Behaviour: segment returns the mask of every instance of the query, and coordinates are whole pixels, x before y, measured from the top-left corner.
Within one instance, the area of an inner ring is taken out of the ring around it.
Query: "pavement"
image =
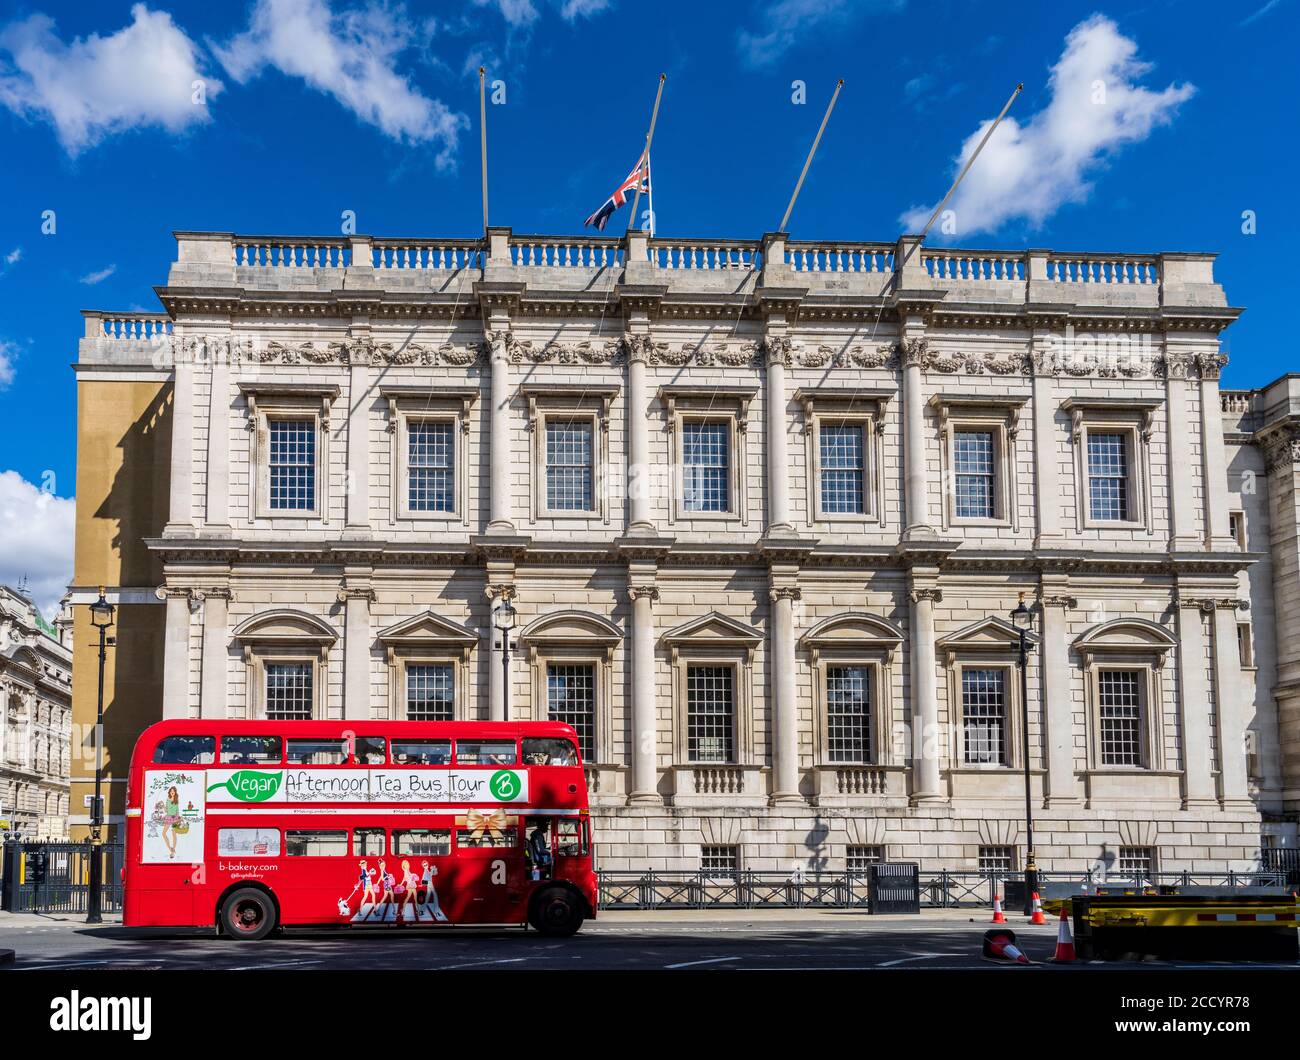
[[[104,925],[87,926],[82,915],[0,913],[0,950],[15,950],[15,960],[0,964],[0,972],[41,970],[322,969],[372,969],[379,965],[432,970],[540,970],[837,971],[915,968],[1005,970],[1007,966],[982,960],[979,947],[990,915],[984,910],[925,910],[914,916],[869,916],[857,910],[685,910],[604,912],[571,939],[550,939],[519,929],[386,927],[287,931],[255,944],[204,934],[154,929],[123,929],[118,915],[106,915]],[[1057,925],[1032,926],[1022,917],[1010,917],[1021,946],[1033,962],[1046,962],[1054,953]],[[1227,968],[1231,965],[1146,961],[1037,966],[1054,974],[1086,969]]]

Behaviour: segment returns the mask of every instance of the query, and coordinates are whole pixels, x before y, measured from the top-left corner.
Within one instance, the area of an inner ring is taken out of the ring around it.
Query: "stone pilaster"
[[[654,582],[654,568],[629,570],[628,593],[632,603],[631,717],[632,763],[631,789],[628,803],[658,803],[663,801],[658,791],[656,689],[653,604],[658,598],[658,589]]]
[[[771,799],[773,803],[802,802],[799,786],[798,735],[798,706],[795,689],[795,669],[794,602],[800,598],[800,589],[792,583],[789,575],[774,571],[771,576],[769,593],[771,604],[771,656],[770,660],[772,707],[772,790]]]
[[[769,535],[791,534],[789,488],[788,402],[785,377],[791,354],[791,342],[787,335],[785,321],[769,321],[765,338],[766,388],[765,394],[768,514],[767,531]]]
[[[165,586],[157,589],[156,596],[166,604],[163,653],[167,664],[163,668],[162,717],[168,719],[188,717],[188,696],[190,673],[189,648],[192,595],[190,589]]]
[[[942,599],[942,592],[934,583],[933,576],[918,576],[914,571],[910,593],[912,642],[910,658],[912,701],[912,754],[913,758],[912,797],[915,802],[943,798],[940,774],[940,760],[943,744],[939,730],[936,673],[936,643],[934,603]]]
[[[650,462],[649,443],[647,367],[649,336],[643,333],[630,333],[625,339],[627,354],[627,382],[628,454],[627,458],[628,506],[627,514],[629,531],[633,533],[651,533],[655,530],[650,517],[649,492],[649,476]]]
[[[486,636],[489,647],[489,688],[488,719],[494,721],[510,720],[507,717],[505,676],[503,666],[503,646],[500,634],[493,625],[491,612],[500,600],[513,600],[516,595],[513,564],[508,569],[496,568],[489,562],[487,586],[485,592],[490,604],[486,628]],[[514,660],[518,654],[516,639],[518,630],[511,630],[511,655]]]
[[[230,533],[229,504],[229,483],[230,389],[229,367],[231,344],[228,339],[208,341],[208,362],[210,374],[209,412],[208,416],[205,520],[207,532],[222,535]]]
[[[200,693],[200,716],[206,718],[225,718],[227,714],[229,677],[228,672],[228,605],[232,595],[228,587],[216,587],[195,592],[202,602],[203,612],[203,624]]]
[[[1219,384],[1221,370],[1228,358],[1216,350],[1197,353],[1196,361],[1200,376],[1200,395],[1202,438],[1202,472],[1204,479],[1203,502],[1206,514],[1205,547],[1212,551],[1234,551],[1239,546],[1229,532],[1228,514],[1229,510],[1226,456]]]
[[[1243,605],[1239,600],[1217,600],[1213,625],[1214,645],[1214,666],[1218,723],[1218,742],[1220,773],[1220,794],[1226,808],[1244,809],[1250,806],[1247,772],[1246,726],[1242,701],[1242,676],[1237,637],[1236,609]]]
[[[348,344],[349,380],[347,415],[347,462],[346,533],[350,536],[368,536],[371,528],[369,491],[371,460],[369,420],[371,342],[368,332]]]
[[[1046,774],[1046,804],[1048,808],[1079,804],[1082,800],[1075,772],[1074,747],[1074,705],[1071,690],[1072,668],[1069,653],[1067,611],[1077,606],[1077,600],[1066,591],[1067,579],[1043,577],[1040,600],[1042,613],[1043,633],[1040,648],[1041,686]]]
[[[1186,808],[1210,806],[1217,802],[1213,772],[1215,765],[1211,747],[1209,715],[1205,705],[1210,701],[1205,679],[1205,665],[1207,650],[1203,616],[1215,612],[1214,601],[1179,591],[1177,596],[1179,681],[1183,763],[1183,800]]]
[[[1168,438],[1168,464],[1171,535],[1170,548],[1174,551],[1187,551],[1201,548],[1202,542],[1196,531],[1192,474],[1193,469],[1184,444],[1178,441],[1190,437],[1188,408],[1189,384],[1192,362],[1191,355],[1174,348],[1167,340],[1165,359],[1166,371],[1166,407]]]
[[[174,373],[169,488],[169,517],[163,533],[168,536],[191,536],[194,531],[193,508],[193,366],[182,346],[178,344]]]
[[[369,582],[369,572],[350,572],[345,572],[345,585],[337,591],[337,599],[345,608],[344,671],[344,718],[348,720],[367,720],[372,716],[370,700],[371,638],[370,605],[375,601],[375,594]]]
[[[900,338],[901,357],[903,368],[903,426],[906,512],[904,539],[933,537],[935,533],[929,510],[924,421],[925,396],[922,364],[928,349],[924,337],[924,327],[918,317],[906,317]]]
[[[510,480],[511,456],[509,350],[508,320],[503,317],[493,317],[485,334],[490,350],[490,495],[488,532],[513,533],[515,528],[511,509]]]
[[[1032,400],[1034,435],[1034,476],[1037,526],[1035,548],[1056,548],[1064,544],[1061,522],[1061,506],[1058,443],[1059,434],[1055,419],[1058,406],[1056,391],[1057,363],[1052,353],[1055,335],[1051,328],[1036,328],[1032,338],[1031,361],[1033,367]]]

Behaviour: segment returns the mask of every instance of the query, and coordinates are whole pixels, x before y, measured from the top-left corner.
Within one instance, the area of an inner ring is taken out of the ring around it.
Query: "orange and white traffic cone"
[[[1058,938],[1055,953],[1051,960],[1056,963],[1071,963],[1077,960],[1069,918],[1067,914],[1067,908],[1063,903],[1058,926]]]
[[[991,923],[1000,924],[1008,923],[1002,907],[1001,896],[995,893],[993,901],[993,915]]]
[[[1032,910],[1030,919],[1030,923],[1036,925],[1045,925],[1047,922],[1043,910],[1039,894],[1033,891],[1032,900]]]
[[[1027,965],[1031,963],[1025,955],[1015,944],[1015,934],[1009,930],[1001,930],[995,929],[986,932],[983,942],[982,955],[985,959],[1018,963]]]

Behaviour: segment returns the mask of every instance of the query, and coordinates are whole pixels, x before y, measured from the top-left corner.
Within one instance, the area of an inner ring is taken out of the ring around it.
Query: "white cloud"
[[[522,28],[530,26],[539,18],[539,12],[531,0],[475,0],[476,4],[481,7],[491,6],[497,9],[507,24],[513,28]]]
[[[947,207],[955,212],[957,235],[994,230],[1010,220],[1023,220],[1037,227],[1063,205],[1085,201],[1093,188],[1089,180],[1123,145],[1144,141],[1155,128],[1172,122],[1179,106],[1196,92],[1194,85],[1171,85],[1157,92],[1135,84],[1152,66],[1137,59],[1137,42],[1120,34],[1114,22],[1097,14],[1072,28],[1048,81],[1052,99],[1023,125],[1010,115],[1000,124]],[[934,207],[920,206],[908,210],[900,218],[908,231],[919,231]],[[986,121],[966,139],[954,167],[959,170],[975,149],[991,121]]]
[[[11,343],[0,340],[0,390],[7,388],[14,380],[16,371],[14,367],[14,360],[18,349]]]
[[[906,5],[906,0],[778,0],[766,6],[761,15],[762,28],[755,32],[741,30],[738,39],[738,47],[742,60],[751,67],[762,67],[774,63],[799,42],[800,38],[830,23],[846,22],[868,14],[901,11]]]
[[[75,500],[54,495],[27,481],[14,470],[0,472],[0,583],[16,586],[25,578],[33,599],[47,616],[52,615],[72,576],[75,514]]]
[[[560,13],[565,20],[573,21],[579,18],[590,18],[611,8],[613,0],[564,0]]]
[[[104,268],[91,272],[80,278],[80,283],[88,285],[95,285],[112,276],[116,271],[117,266],[113,263]]]
[[[75,156],[112,134],[144,126],[160,126],[174,133],[209,119],[207,106],[193,103],[194,81],[204,81],[207,99],[215,96],[223,86],[200,71],[197,45],[177,27],[168,13],[151,11],[142,2],[131,7],[132,23],[109,36],[89,35],[66,44],[57,36],[53,19],[37,13],[0,30],[0,104],[22,117],[50,122],[68,155]]]
[[[397,141],[441,144],[438,165],[450,165],[460,130],[469,126],[467,117],[450,111],[441,101],[428,99],[396,67],[397,56],[416,43],[412,26],[401,8],[370,7],[334,13],[324,0],[257,0],[248,29],[223,45],[211,45],[229,75],[242,84],[260,75],[269,67],[329,95],[360,118]]]
[[[15,264],[21,259],[22,253],[21,247],[16,247],[4,256],[5,265],[11,265]]]

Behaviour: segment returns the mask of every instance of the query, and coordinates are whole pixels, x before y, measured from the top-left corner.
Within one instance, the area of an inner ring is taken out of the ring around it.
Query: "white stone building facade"
[[[1300,608],[1295,463],[1300,387],[1222,394],[1220,334],[1236,317],[1213,273],[1213,256],[948,251],[918,244],[646,239],[545,239],[493,228],[485,241],[261,238],[181,232],[158,318],[90,313],[77,367],[79,380],[157,380],[172,386],[169,520],[149,545],[166,574],[156,594],[166,609],[162,714],[173,717],[546,718],[572,720],[582,735],[602,868],[844,869],[881,857],[949,869],[1024,867],[1024,758],[1017,636],[1007,617],[1023,594],[1036,623],[1028,670],[1028,749],[1039,868],[1082,872],[1107,844],[1132,866],[1215,871],[1256,865],[1262,845],[1293,844],[1300,797],[1300,657],[1280,647]],[[489,614],[504,596],[520,614],[508,691]]]

